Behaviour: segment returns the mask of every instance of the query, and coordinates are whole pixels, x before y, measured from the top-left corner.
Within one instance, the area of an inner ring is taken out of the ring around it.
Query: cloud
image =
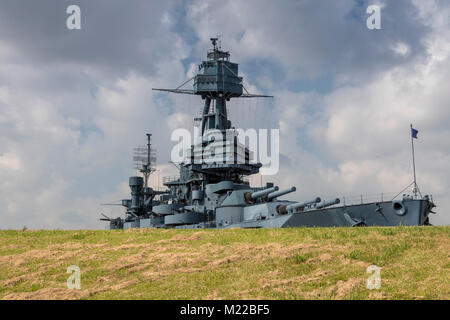
[[[369,31],[366,27],[366,8],[372,1],[345,0],[341,1],[285,1],[281,3],[267,0],[241,1],[227,1],[209,0],[190,2],[187,13],[187,24],[196,31],[201,42],[197,49],[203,52],[209,47],[208,41],[212,34],[222,35],[222,41],[229,48],[233,48],[234,57],[243,64],[254,59],[273,61],[279,64],[286,76],[296,79],[312,78],[340,74],[341,79],[345,78],[347,82],[357,83],[368,78],[379,70],[406,63],[423,56],[425,49],[423,40],[430,33],[430,29],[422,23],[418,23],[418,9],[409,0],[384,2],[382,10],[382,31]],[[400,55],[390,48],[401,43],[410,48],[410,55]]]
[[[31,228],[97,228],[103,226],[99,221],[100,203],[115,201],[128,196],[127,183],[128,175],[133,174],[131,159],[132,147],[145,143],[145,132],[152,131],[159,140],[153,143],[161,152],[161,162],[168,162],[170,133],[164,119],[177,111],[165,107],[171,103],[170,97],[158,96],[150,88],[183,80],[185,71],[181,61],[185,56],[185,47],[179,36],[170,29],[171,4],[165,2],[153,3],[150,9],[144,0],[136,7],[117,2],[100,2],[94,7],[88,2],[80,2],[84,22],[78,36],[65,30],[65,2],[44,2],[36,3],[2,3],[0,41],[0,210],[2,218],[1,228],[21,228],[24,224]],[[123,18],[112,24],[116,15]],[[164,22],[154,21],[165,15]],[[118,215],[122,212],[108,207]],[[109,29],[108,25],[115,26],[118,30]],[[144,46],[142,51],[135,46]]]
[[[153,1],[137,0],[131,5],[126,2],[117,0],[75,1],[64,0],[60,1],[43,0],[38,2],[34,1],[25,2],[21,1],[2,2],[0,13],[0,39],[17,49],[19,55],[18,60],[22,57],[44,66],[50,64],[73,64],[104,73],[108,76],[126,75],[130,70],[149,75],[154,75],[157,71],[159,61],[169,58],[175,59],[188,54],[188,49],[183,43],[182,39],[172,30],[174,23],[171,17],[174,1]],[[66,12],[66,8],[74,3],[81,7],[81,30],[68,30],[66,26],[66,20],[69,16]]]

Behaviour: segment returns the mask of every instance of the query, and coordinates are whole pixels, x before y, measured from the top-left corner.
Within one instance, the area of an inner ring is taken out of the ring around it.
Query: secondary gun
[[[245,201],[249,204],[255,203],[257,199],[261,197],[263,199],[264,198],[269,194],[275,191],[278,191],[280,187],[276,186],[274,187],[272,187],[265,189],[253,192],[254,193],[246,192],[244,195]]]
[[[267,195],[271,193],[279,190],[279,187],[277,186],[273,187],[271,187],[263,190],[257,191],[252,193],[251,196],[254,199],[258,199],[256,198],[261,197]]]
[[[274,192],[268,194],[268,196],[267,196],[269,200],[274,199],[280,196],[282,196],[289,193],[294,192],[296,191],[296,187],[291,187],[291,188]]]
[[[324,201],[316,205],[315,209],[320,209],[328,207],[333,205],[341,203],[339,198],[337,198],[333,200]]]
[[[287,206],[286,209],[288,212],[292,212],[300,210],[301,211],[307,206],[318,203],[322,200],[321,199],[320,197],[315,198],[315,199],[298,203],[295,203]]]

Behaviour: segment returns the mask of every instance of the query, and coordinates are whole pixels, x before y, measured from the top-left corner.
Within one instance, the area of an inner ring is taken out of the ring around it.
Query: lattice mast
[[[149,177],[156,169],[155,167],[156,161],[156,150],[152,148],[151,143],[151,138],[152,134],[146,134],[147,138],[147,146],[139,146],[135,148],[133,154],[134,168],[143,174],[144,178],[144,188],[145,186],[144,200],[146,200],[148,187]]]

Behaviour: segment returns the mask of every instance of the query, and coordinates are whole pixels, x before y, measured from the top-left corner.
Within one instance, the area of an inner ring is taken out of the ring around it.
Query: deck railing
[[[390,201],[403,196],[397,192],[386,192],[388,193],[368,194],[364,194],[347,196],[343,196],[339,197],[341,201],[339,205],[343,206],[353,205],[360,204],[378,202]]]
[[[172,176],[164,176],[163,179],[163,183],[171,182],[176,181],[178,181],[180,177],[179,175],[174,175]]]

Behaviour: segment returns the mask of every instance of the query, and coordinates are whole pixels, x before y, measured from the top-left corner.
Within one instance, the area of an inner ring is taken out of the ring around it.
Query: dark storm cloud
[[[426,48],[424,40],[431,31],[419,18],[417,9],[410,0],[385,1],[381,9],[381,30],[367,30],[366,21],[369,16],[366,12],[367,7],[375,2],[368,0],[364,1],[356,1],[353,10],[345,17],[347,22],[344,30],[339,28],[331,33],[341,40],[337,42],[335,61],[339,68],[346,73],[355,72],[366,72],[384,70],[397,65],[403,65],[409,63],[414,59],[426,59]],[[406,44],[408,52],[403,55],[395,51],[395,45]]]
[[[235,58],[245,57],[253,61],[258,58],[269,59],[277,58],[290,76],[295,78],[346,77],[346,81],[359,81],[379,71],[397,65],[408,63],[413,59],[425,57],[424,38],[430,31],[417,17],[417,8],[408,0],[386,1],[382,9],[382,30],[370,30],[366,28],[367,8],[374,1],[364,0],[320,1],[270,1],[258,0],[241,2],[228,1],[224,2],[196,2],[189,7],[200,7],[205,9],[188,10],[187,25],[193,28],[204,41],[197,54],[199,58],[203,57],[206,41],[211,35],[220,34],[224,36],[223,44],[236,53]],[[0,1],[0,40],[12,46],[35,63],[74,63],[121,75],[131,70],[154,75],[159,60],[178,54],[173,43],[178,40],[172,29],[184,30],[183,16],[174,15],[181,20],[163,23],[167,13],[180,10],[182,2],[137,0],[131,2],[118,0],[72,1],[11,1]],[[74,31],[66,29],[66,8],[72,4],[79,4],[82,12],[82,29]],[[399,42],[407,46],[409,52],[404,55],[396,53],[393,49]],[[265,70],[269,75],[273,74],[273,70]]]
[[[209,34],[223,34],[223,45],[231,49],[241,63],[248,63],[241,58],[251,61],[256,59],[277,60],[284,68],[283,73],[295,78],[308,79],[319,77],[327,77],[336,78],[345,76],[347,81],[360,82],[374,74],[394,66],[407,64],[414,59],[422,59],[427,55],[423,40],[430,31],[417,16],[417,8],[409,0],[384,1],[335,0],[325,1],[280,1],[250,0],[245,2],[229,1],[209,1],[209,5],[192,1],[187,18],[188,24],[197,31],[203,41],[203,47],[198,50],[204,51],[208,41]],[[368,5],[382,3],[381,22],[382,30],[369,30],[366,26],[366,21],[369,16],[366,12]],[[397,54],[394,49],[398,43],[403,43],[410,49],[406,55]],[[275,77],[273,70],[265,69],[269,77]],[[217,13],[212,19],[208,12],[214,8]]]
[[[154,74],[155,66],[160,59],[173,55],[173,42],[178,39],[170,32],[170,23],[162,23],[165,13],[171,10],[172,1],[147,1],[143,0],[127,1],[114,0],[78,1],[53,1],[49,0],[31,1],[13,1],[7,0],[0,2],[0,41],[16,49],[18,53],[30,62],[38,64],[59,63],[74,63],[92,67],[100,68],[114,74],[119,74],[131,70],[148,74]],[[68,30],[66,26],[68,15],[65,8],[76,3],[81,9],[81,30]]]

